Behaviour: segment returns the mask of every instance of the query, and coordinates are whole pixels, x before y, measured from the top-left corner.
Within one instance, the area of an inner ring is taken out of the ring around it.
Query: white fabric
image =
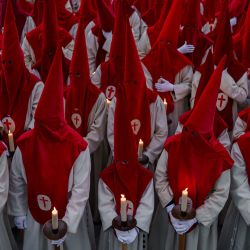
[[[116,235],[118,239],[121,243],[128,244],[130,244],[135,241],[135,240],[138,235],[138,231],[134,228],[131,230],[125,231],[121,231],[117,229],[115,229]]]
[[[59,246],[63,244],[67,236],[67,233],[64,237],[58,240],[52,240],[51,243],[52,245],[56,245]]]
[[[20,229],[26,229],[27,227],[27,217],[26,215],[24,216],[18,216],[14,218],[14,222],[17,228]]]
[[[186,40],[185,42],[182,46],[178,48],[178,51],[182,54],[186,54],[193,53],[195,49],[195,46],[191,44],[187,44]]]
[[[112,40],[112,31],[108,32],[107,32],[103,30],[102,29],[102,33],[105,38],[108,39]]]

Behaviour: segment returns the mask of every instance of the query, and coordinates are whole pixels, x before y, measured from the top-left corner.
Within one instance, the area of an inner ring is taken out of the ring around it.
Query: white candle
[[[106,99],[107,104],[109,105],[111,102],[109,99]]]
[[[188,188],[186,188],[186,189],[182,191],[181,207],[181,212],[185,212],[187,211],[188,197]]]
[[[58,228],[58,212],[54,206],[54,208],[52,212],[52,228],[53,230],[57,230]]]
[[[138,157],[141,158],[142,156],[143,150],[143,146],[144,144],[142,140],[140,138],[138,148]]]
[[[167,104],[168,104],[166,100],[166,98],[164,98],[164,103],[166,110],[167,108]]]
[[[15,147],[14,143],[13,132],[12,134],[9,130],[8,134],[9,148],[10,152],[14,152],[15,151]]]
[[[128,221],[127,220],[127,212],[126,210],[127,206],[127,202],[125,197],[122,193],[121,195],[121,199],[120,210],[121,221],[124,222]]]

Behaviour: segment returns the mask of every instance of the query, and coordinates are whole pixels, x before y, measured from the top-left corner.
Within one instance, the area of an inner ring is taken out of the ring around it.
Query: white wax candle
[[[164,103],[166,110],[167,108],[168,103],[167,102],[165,97],[164,99]]]
[[[15,147],[14,143],[13,132],[12,134],[9,130],[8,134],[9,148],[10,152],[14,152],[15,151]]]
[[[54,208],[52,212],[52,228],[53,230],[57,230],[58,228],[58,212],[54,206]]]
[[[121,199],[120,210],[121,221],[124,222],[128,221],[127,220],[127,212],[126,210],[127,206],[127,202],[125,197],[122,193],[121,195]]]
[[[181,207],[181,212],[185,212],[187,211],[188,197],[188,188],[186,188],[186,189],[182,191]]]
[[[138,148],[138,157],[141,158],[142,156],[143,150],[143,146],[144,144],[142,140],[140,138]]]

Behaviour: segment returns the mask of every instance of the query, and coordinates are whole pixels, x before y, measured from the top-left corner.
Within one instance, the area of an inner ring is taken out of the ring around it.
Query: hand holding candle
[[[121,221],[124,222],[128,221],[127,220],[127,212],[126,210],[127,206],[127,202],[125,197],[122,193],[121,195],[121,199],[120,210]]]
[[[186,188],[186,189],[182,191],[181,206],[181,212],[185,212],[183,213],[187,212],[188,198],[188,188]]]
[[[58,212],[54,206],[54,208],[52,212],[52,228],[53,230],[57,230],[58,228]]]
[[[13,132],[12,134],[10,130],[8,133],[9,147],[10,152],[14,152],[15,151],[15,147],[14,143]]]
[[[141,158],[142,156],[143,150],[143,146],[144,144],[142,140],[140,139],[138,147],[138,157]]]

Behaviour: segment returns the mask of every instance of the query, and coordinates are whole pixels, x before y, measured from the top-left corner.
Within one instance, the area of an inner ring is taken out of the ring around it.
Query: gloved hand
[[[231,27],[235,26],[237,23],[237,17],[234,17],[230,19],[230,23]]]
[[[181,221],[181,226],[182,224],[183,228],[182,230],[179,230],[179,234],[184,234],[189,231],[189,230],[193,225],[197,223],[197,219],[195,218],[193,218],[193,219]]]
[[[156,88],[158,92],[169,92],[174,90],[174,85],[172,84],[168,81],[163,78],[160,78],[156,84],[155,83],[155,88]]]
[[[195,46],[191,44],[187,44],[186,40],[185,42],[182,46],[178,48],[178,51],[182,54],[184,54],[193,53],[195,49]]]
[[[14,222],[15,226],[19,229],[26,229],[27,227],[27,216],[18,216],[14,218]]]
[[[139,232],[138,228],[134,228],[134,229],[127,231],[122,231],[115,229],[116,235],[118,239],[121,243],[128,244],[133,243],[136,238]]]
[[[108,32],[105,32],[103,29],[102,31],[103,35],[107,40],[110,39],[111,41],[112,35],[112,31]]]
[[[165,208],[168,214],[169,213],[173,210],[173,209],[175,205],[173,204],[170,205]]]
[[[140,157],[139,159],[139,163],[143,165],[144,165],[148,164],[149,160],[148,156],[147,156],[143,154],[142,155],[141,159]]]
[[[175,218],[172,214],[172,212],[170,212],[169,215],[171,222],[175,230],[178,234],[182,234],[182,231],[186,229],[186,228],[183,224],[182,226],[182,221],[178,219]]]
[[[67,235],[64,236],[64,237],[58,240],[52,240],[51,243],[53,245],[57,245],[58,247],[63,244],[63,243],[65,240]]]

